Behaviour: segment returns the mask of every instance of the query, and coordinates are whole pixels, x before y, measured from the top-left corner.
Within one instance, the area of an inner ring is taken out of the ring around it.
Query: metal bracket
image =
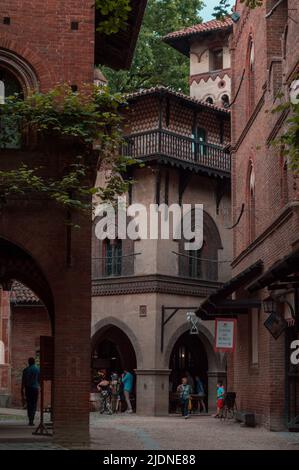
[[[161,352],[163,352],[164,346],[164,332],[166,324],[170,321],[179,310],[190,310],[190,311],[194,310],[198,310],[198,306],[194,307],[166,307],[162,304],[161,313]],[[167,311],[171,311],[170,315],[166,318],[166,313]]]

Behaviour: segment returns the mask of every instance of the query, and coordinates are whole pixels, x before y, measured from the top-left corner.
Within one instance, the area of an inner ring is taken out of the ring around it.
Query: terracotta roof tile
[[[27,287],[21,283],[17,281],[13,281],[11,292],[11,299],[12,303],[17,304],[24,304],[28,305],[33,304],[41,304],[41,302],[39,298]]]
[[[184,94],[185,93],[178,92],[168,87],[162,86],[157,86],[150,88],[146,89],[142,89],[136,92],[126,95],[127,99],[129,102],[134,99],[139,97],[151,95],[166,94],[179,98],[187,102],[192,103],[201,107],[209,108],[209,109],[228,114],[230,113],[230,109],[225,108],[208,103],[206,101],[202,101]]]
[[[224,30],[232,28],[233,22],[230,17],[228,17],[222,20],[213,20],[188,27],[178,31],[170,33],[163,38],[167,42],[168,39],[170,39],[190,36],[202,33],[218,30]]]

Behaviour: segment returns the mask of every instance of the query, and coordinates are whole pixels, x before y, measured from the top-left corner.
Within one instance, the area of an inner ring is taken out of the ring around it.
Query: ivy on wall
[[[45,138],[56,141],[59,146],[59,139],[80,150],[60,179],[49,179],[42,176],[42,168],[30,168],[25,164],[14,170],[0,171],[0,199],[3,204],[11,196],[34,192],[45,195],[66,208],[86,209],[90,210],[90,204],[91,196],[95,194],[105,200],[114,198],[128,189],[128,183],[123,180],[122,174],[134,160],[120,155],[119,149],[123,142],[121,109],[125,104],[120,94],[110,94],[106,87],[101,88],[91,85],[83,87],[82,91],[73,93],[68,85],[61,85],[46,93],[32,93],[23,100],[16,95],[8,98],[4,104],[0,106],[0,149],[9,148],[15,141],[16,130],[22,135],[26,134],[29,139],[33,136],[39,141]],[[102,168],[107,169],[107,182],[101,189],[88,186],[88,177],[90,170],[91,159],[98,160]]]

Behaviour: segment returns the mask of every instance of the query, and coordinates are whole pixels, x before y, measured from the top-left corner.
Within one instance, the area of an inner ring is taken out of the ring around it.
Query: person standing
[[[112,403],[112,409],[113,413],[117,413],[119,411],[120,399],[120,381],[117,373],[113,373],[111,377],[111,383]]]
[[[128,370],[124,370],[122,377],[123,391],[125,399],[127,405],[127,409],[126,411],[127,413],[131,413],[133,412],[131,403],[130,399],[130,395],[133,389],[133,376]]]
[[[180,394],[180,398],[182,411],[182,415],[185,419],[189,418],[189,412],[188,408],[190,396],[192,392],[191,386],[188,384],[188,380],[187,376],[182,378],[182,382],[177,388],[177,390]]]
[[[205,395],[204,386],[199,376],[195,376],[195,392],[198,397],[199,401],[199,409],[201,405],[204,412],[205,414],[206,412],[206,407],[204,401]],[[199,411],[201,411],[200,409]]]
[[[222,410],[224,405],[225,391],[222,380],[217,383],[217,410],[216,415],[213,416],[216,418],[222,417],[221,416]]]
[[[40,377],[40,373],[39,368],[36,366],[34,357],[30,357],[28,360],[28,366],[23,370],[22,377],[22,382],[21,389],[22,401],[26,397],[27,407],[27,413],[29,421],[28,425],[32,426],[34,425],[34,421],[37,405],[39,390]]]

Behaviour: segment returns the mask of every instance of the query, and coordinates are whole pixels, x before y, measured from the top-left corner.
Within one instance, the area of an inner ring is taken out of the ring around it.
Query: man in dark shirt
[[[27,412],[30,426],[34,426],[34,419],[36,411],[38,398],[39,388],[39,380],[40,376],[39,369],[35,364],[35,359],[31,357],[28,360],[28,366],[23,370],[22,379],[22,385],[21,390],[22,398],[26,397],[27,407]]]

